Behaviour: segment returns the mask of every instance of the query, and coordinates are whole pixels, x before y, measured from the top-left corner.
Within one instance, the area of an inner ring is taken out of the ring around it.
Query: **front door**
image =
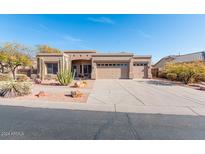
[[[83,75],[86,77],[89,77],[90,79],[91,71],[91,65],[83,65],[83,69],[82,67],[83,71]]]

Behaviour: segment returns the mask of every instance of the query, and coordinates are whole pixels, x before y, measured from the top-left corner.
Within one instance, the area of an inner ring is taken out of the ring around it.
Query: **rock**
[[[79,88],[81,83],[78,81],[76,82],[75,82],[74,86],[78,88]]]
[[[200,86],[200,90],[205,91],[205,86]]]
[[[36,84],[41,84],[42,81],[40,79],[36,79],[34,80]]]
[[[71,96],[74,98],[82,97],[83,95],[83,93],[78,90],[74,91],[71,91]]]
[[[79,88],[85,87],[87,83],[83,82],[79,82],[79,81],[75,83],[74,86],[74,87]]]
[[[44,91],[40,91],[39,93],[34,96],[41,97],[47,96],[46,95]]]

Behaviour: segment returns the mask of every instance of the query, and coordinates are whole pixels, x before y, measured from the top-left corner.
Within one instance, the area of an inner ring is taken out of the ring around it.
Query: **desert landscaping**
[[[41,100],[55,102],[67,102],[86,103],[87,99],[89,94],[92,89],[94,82],[94,80],[86,80],[86,85],[82,87],[78,87],[74,84],[78,83],[82,83],[83,81],[74,80],[69,86],[59,86],[57,81],[50,82],[52,81],[45,81],[40,84],[33,84],[31,93],[29,95],[14,97],[16,98],[9,98],[7,99],[22,100],[31,100],[29,99],[36,100]],[[77,95],[71,93],[76,93],[76,92],[81,94],[78,96]]]
[[[75,71],[74,73],[70,70],[63,69],[57,72],[56,72],[55,76],[48,77],[42,80],[36,73],[34,73],[37,66],[35,65],[36,61],[29,53],[29,49],[22,45],[13,43],[6,43],[0,49],[0,63],[1,67],[0,80],[0,93],[1,99],[22,100],[41,100],[57,102],[74,102],[85,103],[92,88],[94,81],[81,78],[75,79]],[[51,50],[56,53],[56,49],[52,48],[48,48],[47,46],[42,46],[44,47],[39,47],[40,52],[47,52]],[[27,69],[30,72],[26,72]],[[30,75],[27,74],[30,73]]]

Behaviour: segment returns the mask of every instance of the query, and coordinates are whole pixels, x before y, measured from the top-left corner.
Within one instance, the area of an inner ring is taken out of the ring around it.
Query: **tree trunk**
[[[16,79],[16,75],[15,70],[16,69],[12,70],[13,79],[15,80]]]
[[[4,66],[2,64],[2,73],[4,73]]]
[[[4,73],[4,68],[3,64],[0,64],[1,66],[1,73]]]

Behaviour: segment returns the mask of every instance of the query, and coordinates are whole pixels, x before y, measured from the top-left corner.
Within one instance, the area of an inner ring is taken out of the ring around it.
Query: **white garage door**
[[[129,70],[128,67],[128,63],[97,63],[97,78],[100,79],[126,79],[128,78],[128,74]]]

